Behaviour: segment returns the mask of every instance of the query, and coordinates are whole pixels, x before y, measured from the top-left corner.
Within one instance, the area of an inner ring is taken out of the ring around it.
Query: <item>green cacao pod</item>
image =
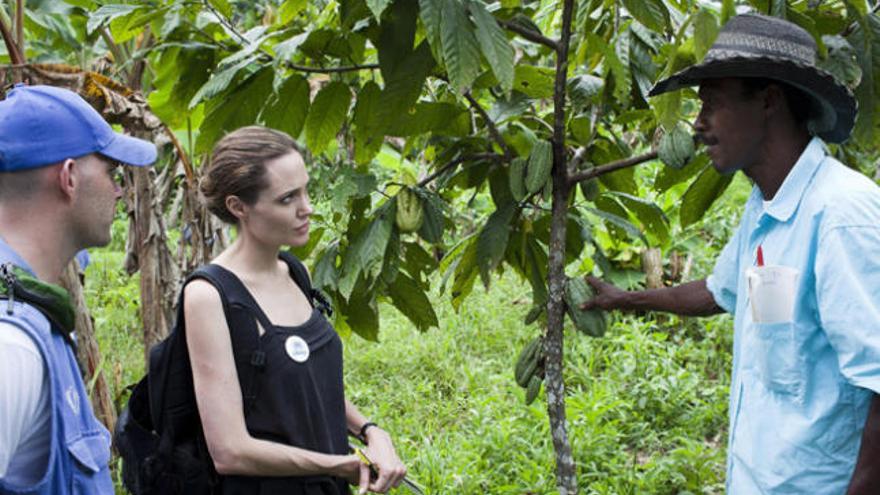
[[[592,179],[580,183],[581,191],[584,197],[588,201],[594,201],[598,195],[600,191],[598,181],[597,179]]]
[[[529,325],[533,323],[538,319],[545,309],[545,307],[543,304],[539,304],[532,307],[525,317],[524,322],[525,325]]]
[[[543,381],[540,377],[536,376],[532,376],[526,387],[525,400],[525,404],[530,405],[536,399],[540,391]]]
[[[526,345],[521,352],[515,367],[515,379],[518,385],[524,387],[528,385],[530,379],[536,372],[540,360],[541,354],[542,339],[540,337],[533,340]]]
[[[580,305],[589,300],[594,296],[594,292],[583,278],[578,277],[567,280],[565,292],[566,311],[578,331],[582,332],[594,337],[601,337],[605,332],[607,325],[604,312],[600,310],[581,310]]]
[[[396,223],[399,230],[406,233],[413,232],[420,228],[424,219],[423,208],[419,196],[408,187],[404,187],[396,196],[397,200]]]
[[[549,179],[552,168],[552,151],[551,142],[544,140],[536,142],[531,151],[528,162],[525,181],[525,187],[529,194],[535,193],[541,190]]]
[[[693,138],[688,129],[684,124],[679,123],[672,131],[666,133],[661,137],[658,148],[658,156],[664,164],[673,168],[678,169],[682,168],[690,161],[694,154],[694,145]]]
[[[527,192],[525,188],[524,178],[527,161],[525,158],[517,157],[511,162],[509,172],[510,189],[514,200],[518,202],[523,200],[526,196]]]

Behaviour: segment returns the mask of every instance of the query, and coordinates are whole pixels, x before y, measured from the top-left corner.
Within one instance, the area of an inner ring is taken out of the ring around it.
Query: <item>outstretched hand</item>
[[[627,292],[613,285],[593,276],[587,276],[584,280],[594,289],[595,293],[594,297],[581,305],[579,309],[584,310],[598,309],[605,310],[623,309],[623,305]]]

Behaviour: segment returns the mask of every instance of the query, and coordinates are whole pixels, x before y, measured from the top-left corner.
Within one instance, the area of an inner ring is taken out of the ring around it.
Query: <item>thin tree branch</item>
[[[500,160],[504,159],[504,156],[493,153],[480,153],[482,154],[466,155],[458,157],[446,163],[433,173],[420,181],[417,185],[419,187],[424,187],[435,179],[449,170],[465,162],[483,160]]]
[[[349,72],[364,70],[374,70],[379,69],[379,64],[369,64],[334,67],[325,68],[323,67],[312,67],[294,64],[289,62],[285,62],[284,66],[292,70],[307,73],[319,73],[323,74]]]
[[[16,43],[24,61],[24,7],[25,9],[24,0],[17,0],[16,3],[15,30],[16,28]]]
[[[12,66],[20,66],[26,64],[22,53],[20,52],[11,32],[9,27],[1,17],[0,19],[0,33],[2,36],[5,43],[8,54],[9,54]]]
[[[513,21],[504,20],[498,19],[497,21],[502,27],[519,35],[525,39],[548,47],[557,51],[559,43],[555,40],[549,38],[540,33],[527,28]]]
[[[513,155],[509,147],[497,128],[496,124],[492,120],[487,113],[472,95],[469,90],[464,93],[464,95],[472,107],[483,119],[486,124],[490,135],[503,151],[505,160],[509,160],[513,158]]]
[[[569,183],[572,185],[585,181],[622,169],[628,168],[649,161],[656,159],[659,154],[655,151],[625,159],[619,160],[573,174],[569,176]]]
[[[125,79],[129,79],[129,72],[124,69],[123,68],[128,60],[128,58],[118,44],[113,39],[106,26],[102,26],[98,28],[98,32],[112,54],[116,65],[121,68]]]
[[[553,99],[554,109],[554,118],[552,146],[553,152],[552,178],[553,182],[551,224],[548,263],[547,325],[543,348],[545,359],[545,378],[548,416],[556,463],[556,484],[560,495],[576,495],[578,491],[576,469],[569,437],[566,415],[564,369],[564,316],[565,258],[567,230],[568,201],[571,193],[565,143],[565,104],[571,31],[574,15],[574,0],[564,0],[561,23],[561,36],[556,48],[556,68]]]

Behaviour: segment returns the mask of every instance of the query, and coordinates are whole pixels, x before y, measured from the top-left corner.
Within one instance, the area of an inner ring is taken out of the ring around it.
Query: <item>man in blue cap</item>
[[[6,301],[0,301],[0,494],[112,494],[114,490],[108,469],[110,434],[94,415],[76,361],[68,326],[73,312],[65,293],[55,286],[68,263],[84,248],[108,244],[121,188],[115,177],[119,164],[146,166],[156,161],[156,149],[154,144],[114,132],[97,111],[75,93],[54,87],[16,85],[0,103],[0,277],[0,293]],[[34,290],[44,298],[32,298]]]
[[[727,492],[734,494],[880,494],[875,477],[880,457],[876,435],[880,411],[876,397],[880,390],[880,190],[869,178],[844,166],[831,155],[824,142],[845,142],[853,128],[857,103],[848,89],[815,65],[816,46],[812,36],[798,26],[777,18],[749,14],[733,17],[722,30],[703,61],[657,83],[651,95],[698,84],[702,106],[694,127],[716,170],[727,175],[742,170],[755,184],[737,230],[724,248],[709,278],[657,290],[625,292],[595,278],[588,279],[597,294],[584,308],[666,311],[697,316],[728,312],[734,315],[734,341],[729,416]]]

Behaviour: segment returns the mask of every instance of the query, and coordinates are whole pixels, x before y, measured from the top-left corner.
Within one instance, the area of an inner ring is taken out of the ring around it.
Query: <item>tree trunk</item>
[[[642,267],[646,277],[646,287],[649,289],[657,289],[664,287],[663,278],[663,264],[660,248],[646,248],[642,254]]]
[[[93,321],[86,303],[80,276],[80,268],[78,263],[74,258],[62,274],[61,283],[69,292],[76,311],[76,325],[77,359],[87,388],[93,383],[90,390],[90,398],[97,418],[112,432],[115,426],[117,418],[114,401],[103,372],[100,368],[102,361],[101,355],[95,335]]]
[[[547,305],[548,325],[544,346],[546,377],[546,393],[551,435],[556,455],[556,467],[557,487],[561,495],[574,495],[578,492],[576,468],[568,435],[565,405],[565,390],[563,378],[564,308],[564,296],[565,276],[564,267],[566,240],[566,221],[570,189],[569,176],[565,144],[565,108],[569,45],[574,7],[574,0],[565,0],[563,5],[562,34],[557,46],[557,58],[554,94],[553,174],[552,214],[548,274],[549,296]]]
[[[150,169],[138,167],[133,170],[134,202],[134,230],[128,234],[134,236],[134,249],[140,274],[140,313],[142,321],[145,357],[149,358],[149,349],[167,335],[172,319],[172,312],[177,286],[177,278],[170,252],[168,248],[162,216],[156,201],[155,190]]]

